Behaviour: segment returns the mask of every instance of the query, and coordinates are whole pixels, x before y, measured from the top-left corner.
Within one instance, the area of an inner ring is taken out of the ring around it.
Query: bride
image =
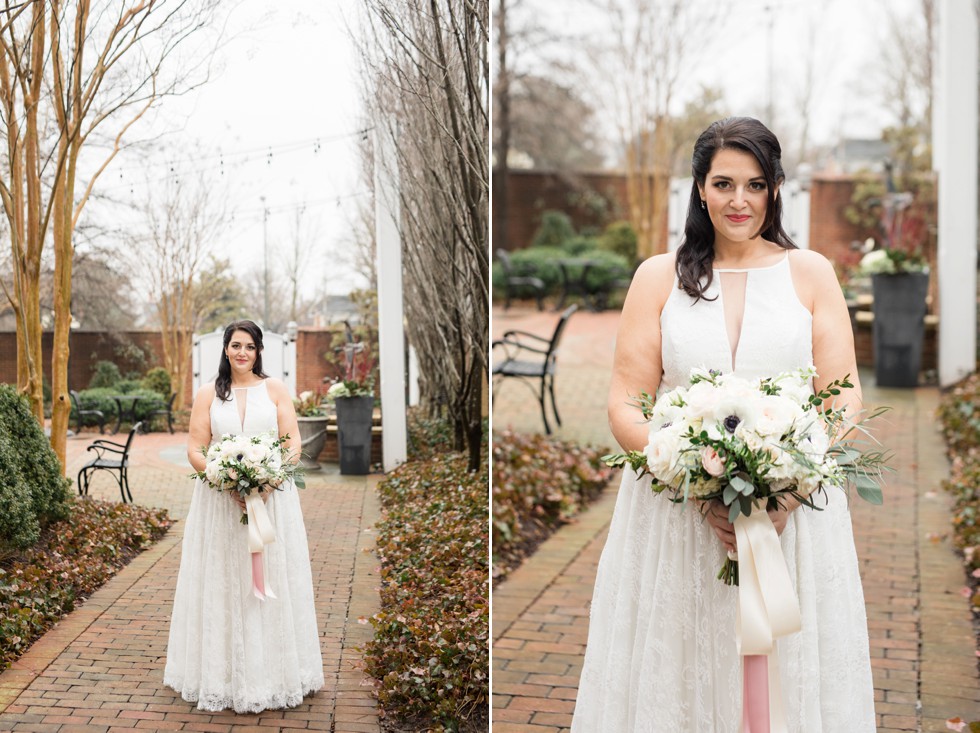
[[[750,118],[730,118],[713,123],[696,141],[692,163],[694,179],[683,244],[676,253],[652,257],[638,269],[624,305],[617,340],[609,402],[609,420],[615,437],[625,450],[643,450],[649,431],[629,402],[643,391],[653,394],[686,383],[692,367],[705,366],[753,379],[814,364],[817,389],[849,374],[855,386],[837,398],[853,414],[860,410],[861,398],[849,316],[832,265],[818,253],[798,250],[782,229],[779,189],[784,180],[778,140],[762,123]],[[573,733],[737,732],[742,716],[742,670],[735,639],[737,589],[715,579],[727,551],[735,546],[734,529],[720,504],[708,505],[705,517],[651,492],[649,476],[638,480],[626,469],[594,587],[587,649],[572,727]],[[866,616],[848,508],[843,491],[829,487],[822,512],[791,504],[770,512],[800,605],[803,631],[779,639],[776,650],[788,730],[794,733],[874,733],[875,721]]]
[[[219,492],[197,479],[185,527],[163,682],[201,710],[218,711],[229,707],[240,713],[256,713],[265,709],[292,707],[324,685],[307,539],[297,490],[290,480],[274,492],[262,492],[277,539],[264,549],[265,576],[276,597],[261,601],[252,595],[251,565],[246,526],[239,522],[245,504],[234,492]],[[199,389],[192,406],[187,455],[196,472],[206,467],[202,448],[221,439],[222,434],[253,436],[268,431],[290,436],[285,446],[298,458],[300,447],[297,422],[291,397],[281,381],[266,377],[262,369],[262,330],[248,320],[231,323],[224,331],[222,356],[216,381]]]

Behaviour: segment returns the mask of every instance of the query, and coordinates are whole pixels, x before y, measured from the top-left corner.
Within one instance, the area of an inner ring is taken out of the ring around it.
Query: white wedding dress
[[[737,733],[741,718],[741,663],[735,640],[737,589],[715,579],[726,554],[712,530],[692,506],[682,507],[651,491],[649,476],[637,481],[630,470],[625,472],[598,571],[591,609],[588,643],[572,726],[573,733]],[[843,490],[829,488],[823,512],[802,507],[792,512],[780,541],[801,608],[802,631],[780,639],[776,649],[790,733],[875,733],[875,720],[866,615],[849,514]],[[743,319],[734,360],[736,374],[754,379],[812,363],[811,313],[800,303],[793,287],[788,255],[775,266],[739,271],[717,269],[707,296],[719,298],[697,302],[675,287],[662,312],[663,390],[687,383],[690,369],[698,365],[732,372],[733,357],[725,321],[725,296],[744,293]]]
[[[251,562],[247,541],[247,527],[240,523],[241,512],[225,492],[219,492],[197,479],[184,531],[180,569],[175,593],[164,678],[164,682],[202,710],[218,711],[229,707],[240,713],[295,706],[302,702],[304,696],[321,688],[324,682],[306,532],[296,487],[290,481],[269,498],[267,506],[277,539],[265,548],[265,581],[278,598],[261,601],[252,595]],[[210,408],[212,442],[217,442],[223,434],[254,435],[272,430],[278,434],[277,411],[264,381],[255,387],[234,390],[226,403],[215,397]],[[239,401],[245,400],[244,422],[239,416]]]

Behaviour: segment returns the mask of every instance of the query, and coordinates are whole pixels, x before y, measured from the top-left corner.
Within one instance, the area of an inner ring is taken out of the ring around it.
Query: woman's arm
[[[289,454],[291,462],[299,463],[302,446],[302,441],[300,437],[297,418],[293,402],[287,388],[280,380],[270,377],[267,381],[267,386],[270,397],[277,406],[277,413],[279,433],[280,437],[286,435],[290,436],[284,445]]]
[[[674,254],[656,256],[645,261],[636,271],[624,303],[617,336],[608,402],[608,415],[611,431],[624,450],[641,450],[647,445],[649,428],[632,402],[643,392],[655,395],[662,377],[662,365],[660,316],[674,283]]]
[[[819,253],[801,251],[794,254],[794,259],[802,264],[811,296],[813,360],[817,375],[814,381],[815,391],[819,392],[835,380],[847,377],[854,387],[844,391],[834,399],[834,404],[825,404],[824,408],[846,409],[852,419],[856,419],[863,406],[861,389],[856,360],[852,328],[844,296],[831,263]]]
[[[821,391],[834,381],[846,377],[855,387],[843,391],[825,408],[844,409],[855,419],[862,408],[862,396],[855,355],[852,328],[845,300],[832,264],[818,252],[794,251],[791,261],[794,284],[801,301],[812,312],[812,341],[813,363],[818,375],[814,381],[815,392]],[[789,513],[800,505],[798,501],[788,496],[783,499],[783,509],[768,512],[778,533],[782,533]]]
[[[195,471],[204,471],[206,464],[205,457],[201,448],[207,449],[211,441],[210,407],[215,396],[214,383],[201,387],[195,397],[190,418],[187,451],[188,458]]]

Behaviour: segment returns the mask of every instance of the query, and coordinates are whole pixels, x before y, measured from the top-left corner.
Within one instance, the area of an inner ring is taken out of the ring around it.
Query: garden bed
[[[0,562],[0,670],[5,669],[60,619],[69,613],[122,568],[135,556],[163,537],[172,524],[165,510],[86,499],[74,499],[70,500],[70,516],[46,527],[35,545],[25,550],[8,553]]]
[[[597,498],[612,476],[614,471],[602,463],[601,456],[607,451],[556,440],[540,434],[526,435],[508,431],[494,433],[493,451],[493,579],[496,584],[528,558],[543,541]]]
[[[377,552],[381,561],[381,611],[370,618],[376,637],[364,647],[367,672],[379,680],[378,697],[384,716],[381,723],[386,731],[486,731],[488,726],[489,660],[488,516],[486,454],[477,473],[466,472],[466,455],[448,451],[451,441],[446,425],[437,421],[423,421],[414,416],[410,420],[411,459],[379,483],[383,519],[378,523]]]
[[[973,613],[975,629],[980,650],[980,378],[975,374],[945,393],[940,405],[939,416],[951,463],[950,477],[943,486],[953,496],[952,519],[953,543],[962,555],[966,574],[966,584],[962,594],[969,599]]]

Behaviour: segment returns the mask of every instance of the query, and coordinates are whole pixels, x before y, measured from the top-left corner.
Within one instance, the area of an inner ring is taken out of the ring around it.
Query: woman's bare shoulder
[[[653,292],[661,293],[665,291],[669,292],[674,282],[676,257],[674,252],[656,255],[643,261],[637,269],[634,278],[634,283],[638,282]]]
[[[284,383],[280,379],[272,377],[267,377],[265,380],[266,387],[270,397],[273,397],[277,401],[282,398],[291,399],[287,388]]]
[[[195,395],[195,403],[199,400],[203,402],[211,402],[215,396],[216,393],[215,382],[210,382],[200,387]]]
[[[795,274],[798,274],[809,281],[821,283],[831,277],[836,283],[836,273],[830,260],[822,254],[812,250],[798,249],[789,251],[790,260]]]

